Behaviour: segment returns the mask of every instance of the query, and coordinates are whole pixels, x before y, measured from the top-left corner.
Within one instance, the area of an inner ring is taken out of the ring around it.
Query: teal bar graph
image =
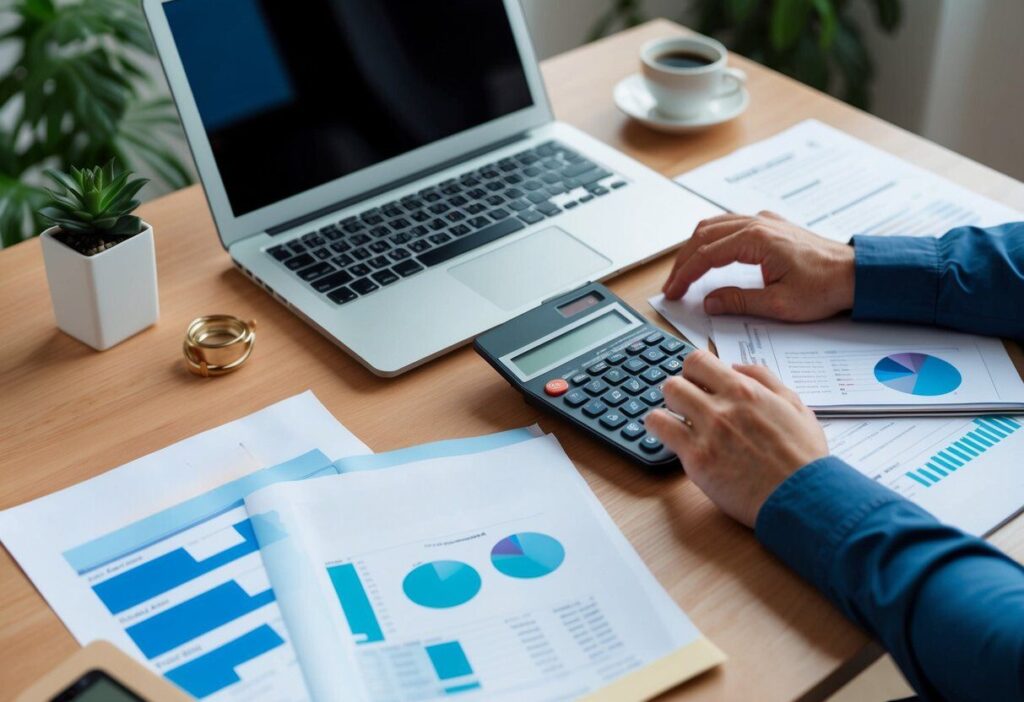
[[[384,641],[384,634],[362,582],[354,565],[349,563],[327,567],[328,575],[357,644],[366,644]]]
[[[973,420],[971,427],[962,437],[935,453],[920,466],[906,473],[907,477],[919,484],[930,488],[958,470],[970,465],[972,461],[989,449],[999,444],[1021,428],[1021,424],[1013,418],[1005,417],[980,417]]]

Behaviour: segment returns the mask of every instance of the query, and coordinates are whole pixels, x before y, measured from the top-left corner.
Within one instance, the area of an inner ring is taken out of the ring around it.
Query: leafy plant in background
[[[682,6],[695,8],[697,31],[721,39],[730,49],[814,87],[835,94],[855,106],[866,108],[870,102],[869,90],[874,74],[874,66],[863,42],[860,29],[851,15],[851,8],[857,3],[849,0],[695,0]],[[592,28],[592,38],[599,38],[618,25],[633,26],[647,20],[641,0],[613,0],[612,5]],[[890,34],[899,26],[902,15],[901,0],[863,0],[870,5],[876,22],[882,30]]]
[[[179,188],[193,181],[188,167],[168,147],[174,141],[183,139],[172,101],[166,96],[149,94],[154,86],[138,60],[154,53],[138,0],[0,0],[0,26],[9,28],[0,35],[0,48],[16,44],[16,57],[10,71],[0,77],[0,243],[6,246],[39,233],[45,225],[38,213],[49,197],[42,185],[42,171],[50,166],[67,172],[75,164],[93,164],[113,161],[123,170],[143,165],[169,188]]]

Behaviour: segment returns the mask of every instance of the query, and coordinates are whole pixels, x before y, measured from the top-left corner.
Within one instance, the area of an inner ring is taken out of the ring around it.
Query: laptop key
[[[386,241],[382,240],[378,240],[371,243],[368,248],[374,253],[380,254],[385,252],[389,250],[392,246]]]
[[[329,246],[335,252],[341,254],[345,253],[353,248],[351,244],[343,240],[334,243]]]
[[[536,192],[532,192],[527,195],[527,199],[531,202],[536,204],[548,201],[549,196],[546,191],[538,191]]]
[[[390,270],[386,269],[371,274],[373,279],[382,286],[387,286],[399,280],[399,276]]]
[[[378,270],[386,267],[390,265],[390,261],[386,257],[382,256],[378,256],[370,259],[367,263],[373,268]]]
[[[291,257],[292,253],[282,245],[278,245],[267,250],[268,253],[274,258],[279,261],[283,261]]]
[[[356,277],[364,277],[370,274],[371,270],[367,265],[363,263],[359,263],[349,268],[348,271],[350,274]]]
[[[420,262],[429,267],[441,263],[461,254],[479,247],[519,230],[523,229],[525,225],[517,218],[509,217],[456,240],[448,244],[424,253],[419,256]]]
[[[350,265],[354,262],[353,258],[346,254],[341,254],[331,259],[332,263],[337,266],[343,268]]]
[[[546,215],[549,216],[559,213],[562,209],[553,203],[549,202],[544,202],[536,205],[536,209]]]
[[[497,208],[489,213],[490,217],[495,220],[501,220],[507,218],[512,214],[509,211],[503,208]]]
[[[337,304],[343,304],[356,299],[357,295],[350,288],[342,286],[328,293],[328,298]]]
[[[303,253],[285,261],[285,266],[291,270],[297,270],[304,267],[316,263],[316,259],[311,255],[307,253]]]
[[[408,246],[410,250],[416,253],[421,253],[431,248],[429,243],[424,240],[418,240],[410,243]]]
[[[366,249],[362,247],[354,249],[350,254],[355,258],[359,260],[365,260],[373,255]]]
[[[592,183],[595,183],[612,175],[611,173],[597,167],[596,169],[586,172],[581,175],[576,177],[580,184],[586,186]]]
[[[434,234],[429,237],[429,240],[435,244],[441,245],[448,242],[451,238],[447,234],[441,233],[437,233],[439,234]]]
[[[402,276],[407,277],[423,270],[425,270],[423,266],[411,259],[407,259],[397,264],[393,267],[393,270]]]
[[[584,160],[567,167],[561,171],[562,178],[572,178],[577,177],[593,169],[599,168],[592,161]]]
[[[458,224],[450,229],[449,233],[455,236],[463,236],[471,232],[473,229],[465,224]]]
[[[324,293],[346,284],[353,280],[352,276],[347,272],[343,271],[339,271],[332,274],[315,280],[311,284],[314,289],[319,292]]]
[[[297,275],[305,281],[310,281],[333,272],[336,269],[328,262],[322,261],[310,266],[297,270]]]
[[[404,248],[398,248],[393,250],[388,254],[391,259],[395,261],[399,261],[410,258],[411,256],[410,252]]]
[[[355,246],[362,246],[371,241],[371,237],[365,234],[358,234],[349,238],[350,243]]]
[[[518,218],[527,224],[532,224],[541,221],[545,218],[544,215],[532,210],[527,210],[519,213]]]
[[[321,246],[312,252],[315,257],[320,260],[327,260],[333,255],[331,251],[325,246]]]
[[[380,288],[374,281],[373,281],[368,278],[360,278],[351,284],[351,288],[361,295],[366,295]]]

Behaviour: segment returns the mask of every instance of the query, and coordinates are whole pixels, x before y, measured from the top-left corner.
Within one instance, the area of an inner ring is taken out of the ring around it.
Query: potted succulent
[[[98,350],[106,349],[156,322],[159,315],[154,244],[152,228],[132,213],[140,203],[134,197],[147,180],[133,178],[130,172],[116,173],[112,160],[107,166],[84,169],[72,168],[69,174],[50,169],[45,173],[58,187],[48,191],[51,202],[39,212],[41,218],[54,225],[40,235],[46,272],[57,325],[61,330]]]

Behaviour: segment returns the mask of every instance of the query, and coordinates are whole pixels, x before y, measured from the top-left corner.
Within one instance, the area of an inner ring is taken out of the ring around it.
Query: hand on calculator
[[[753,526],[760,508],[775,489],[787,478],[809,462],[828,455],[829,451],[824,434],[813,413],[769,371],[761,366],[728,366],[709,352],[696,349],[685,358],[682,375],[669,378],[662,388],[667,408],[689,420],[685,424],[666,410],[653,410],[646,419],[646,427],[680,458],[690,478],[726,513],[748,526]]]

